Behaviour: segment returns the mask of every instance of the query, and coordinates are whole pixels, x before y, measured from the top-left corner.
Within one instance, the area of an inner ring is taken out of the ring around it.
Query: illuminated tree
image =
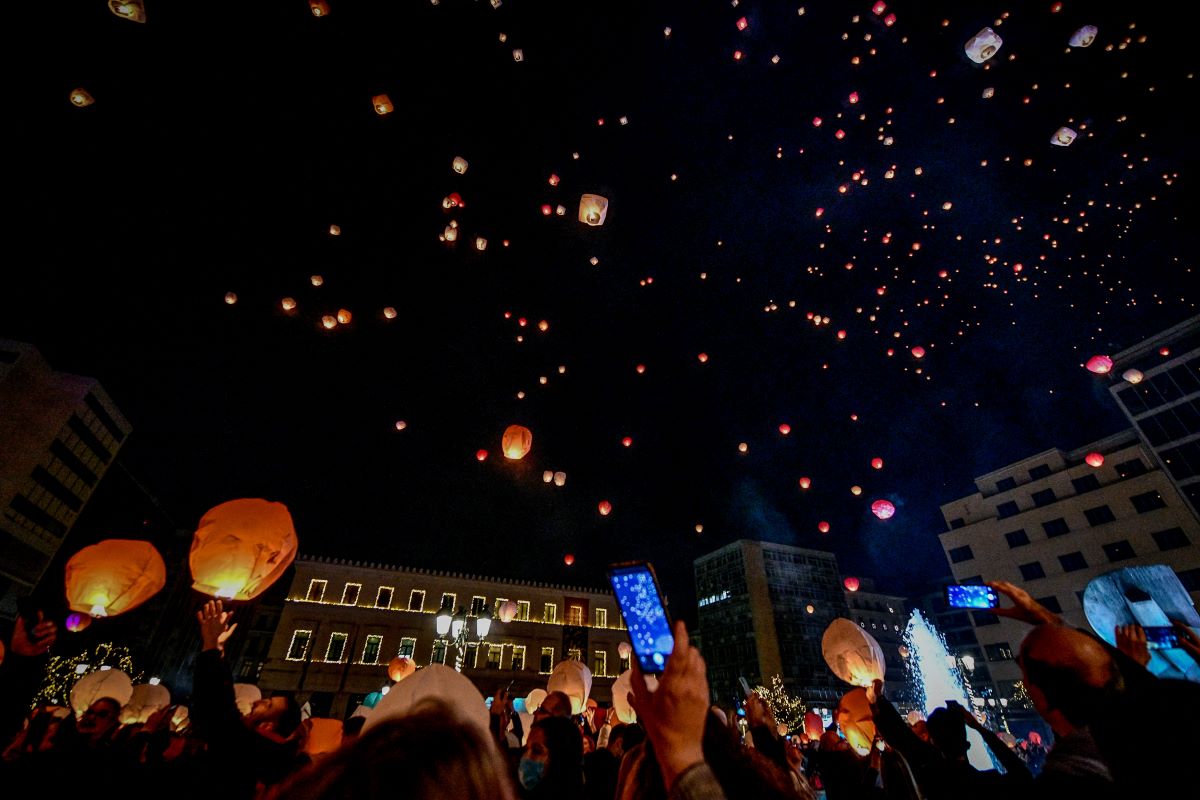
[[[46,667],[41,686],[34,698],[33,704],[68,705],[71,690],[77,680],[90,672],[106,667],[123,670],[135,684],[142,680],[142,672],[135,668],[129,649],[112,643],[100,643],[91,651],[84,651],[72,657],[52,656]]]
[[[789,731],[802,729],[805,714],[807,709],[801,698],[791,695],[786,689],[780,676],[776,675],[771,678],[771,687],[757,686],[754,691],[764,700],[771,709],[777,722],[786,725]]]

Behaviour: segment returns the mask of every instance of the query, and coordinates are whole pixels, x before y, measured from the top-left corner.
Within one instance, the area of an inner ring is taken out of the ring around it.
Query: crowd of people
[[[590,699],[581,712],[563,692],[548,693],[527,724],[505,691],[497,691],[485,715],[482,695],[442,690],[456,674],[437,680],[434,665],[416,673],[407,701],[385,713],[352,717],[341,729],[341,745],[320,752],[311,747],[315,723],[289,695],[263,698],[241,713],[223,648],[234,625],[220,601],[207,602],[198,614],[200,641],[187,729],[173,727],[170,706],[141,722],[121,725],[121,702],[101,695],[77,715],[64,708],[30,704],[58,630],[51,620],[17,620],[0,674],[0,785],[11,791],[94,798],[187,797],[228,800],[369,800],[391,796],[477,800],[721,800],[725,798],[828,800],[1152,796],[1190,786],[1185,758],[1200,751],[1200,685],[1151,675],[1145,636],[1135,625],[1117,631],[1117,647],[1069,626],[1016,585],[995,581],[990,585],[1013,602],[995,612],[1031,625],[1017,657],[1032,704],[1053,733],[1053,744],[1045,751],[1036,743],[1015,749],[968,710],[951,702],[912,724],[899,713],[878,681],[868,688],[869,718],[855,721],[876,732],[868,754],[859,754],[834,721],[818,739],[780,728],[767,701],[753,693],[745,700],[745,726],[733,710],[713,706],[704,661],[682,622],[675,623],[675,649],[654,686],[634,663],[629,701],[638,718],[628,725]],[[979,771],[968,762],[968,728],[977,731],[999,768]],[[1200,639],[1180,625],[1181,647],[1200,660]]]

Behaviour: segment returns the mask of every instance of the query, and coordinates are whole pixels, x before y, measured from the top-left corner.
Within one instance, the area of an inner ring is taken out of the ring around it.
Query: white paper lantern
[[[631,676],[631,670],[626,670],[615,680],[612,686],[612,706],[619,722],[630,724],[637,722],[637,715],[628,702],[628,694],[632,691]]]
[[[244,716],[249,714],[254,703],[262,698],[261,690],[256,685],[244,683],[236,683],[233,685],[235,698],[240,713]]]
[[[632,647],[630,643],[622,640],[617,647],[617,651],[620,658],[624,659],[629,658],[632,652]]]
[[[525,699],[526,710],[532,714],[538,709],[547,696],[547,691],[540,688],[535,688],[529,693]]]
[[[106,697],[114,699],[123,707],[133,694],[133,687],[130,677],[123,671],[116,669],[91,671],[76,682],[70,692],[70,706],[79,716],[98,699]]]
[[[563,692],[571,701],[573,715],[581,714],[586,704],[592,684],[592,674],[588,668],[583,662],[575,660],[565,660],[556,665],[547,682],[547,692],[551,693],[556,691]]]
[[[1077,132],[1069,127],[1063,126],[1057,130],[1050,140],[1052,144],[1065,147],[1073,143],[1077,136]]]
[[[404,716],[427,699],[435,698],[447,704],[454,715],[461,721],[476,726],[486,735],[488,728],[489,712],[482,695],[467,677],[442,664],[434,663],[418,671],[393,687],[376,705],[363,727],[363,733],[381,721]]]
[[[506,600],[505,602],[501,603],[497,611],[497,618],[503,623],[507,623],[515,619],[519,610],[518,604],[514,601],[510,600]]]
[[[1002,47],[1003,39],[989,27],[985,27],[967,41],[964,47],[967,56],[975,63],[983,63],[992,57]]]
[[[882,679],[886,671],[886,664],[881,647],[870,634],[849,619],[837,618],[832,621],[822,636],[822,653],[830,669],[841,679],[855,686],[868,687],[876,680]]]
[[[130,699],[124,705],[121,716],[122,724],[144,723],[155,712],[167,707],[170,703],[170,693],[166,686],[159,684],[140,684],[133,687]]]
[[[1074,32],[1070,38],[1069,43],[1071,47],[1085,48],[1091,45],[1094,41],[1098,33],[1098,28],[1094,25],[1085,25]]]

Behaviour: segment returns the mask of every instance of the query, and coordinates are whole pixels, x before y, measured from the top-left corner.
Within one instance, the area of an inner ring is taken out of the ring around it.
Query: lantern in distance
[[[830,524],[826,521],[820,521],[817,526],[820,533],[824,534],[829,532],[831,528]]]
[[[549,470],[544,470],[542,476],[543,482],[547,484],[551,483],[553,479],[553,471]]]
[[[1094,25],[1085,25],[1075,31],[1069,39],[1070,47],[1085,48],[1091,45],[1094,41],[1098,33],[1098,28]]]
[[[621,439],[621,445],[627,448],[632,446],[633,441],[632,437],[626,436]]]
[[[876,499],[871,506],[871,510],[874,515],[881,520],[886,520],[891,518],[895,513],[895,507],[891,502],[885,499]]]
[[[598,509],[599,513],[603,516],[607,516],[611,513],[612,509],[612,504],[606,500],[602,500],[598,505]]]
[[[281,302],[281,307],[283,311],[288,312],[294,311],[297,306],[295,299],[290,297],[284,297]]]
[[[86,107],[94,104],[94,99],[84,88],[76,88],[70,93],[69,98],[72,104],[78,107]]]
[[[140,23],[145,23],[146,19],[145,6],[143,0],[109,0],[108,5],[111,11],[116,15],[121,18]]]
[[[819,740],[824,730],[823,720],[819,715],[812,711],[808,711],[804,717],[804,727],[806,735],[813,741]]]
[[[591,226],[601,226],[605,222],[609,201],[604,196],[586,193],[581,196],[578,215],[579,221]]]
[[[884,465],[883,459],[880,457],[873,457],[870,462],[872,468],[878,470],[882,469]]]
[[[1125,371],[1122,376],[1125,381],[1133,385],[1140,383],[1144,379],[1144,374],[1139,370],[1131,368]]]
[[[237,600],[252,600],[272,585],[292,563],[297,553],[298,543],[290,513],[284,504],[263,499],[237,499],[217,505],[204,514],[193,537],[189,558],[194,590],[216,597]]]
[[[497,617],[501,623],[508,623],[515,619],[519,610],[518,604],[512,600],[507,600],[499,605],[497,612]]]
[[[626,670],[612,683],[612,712],[619,722],[626,724],[637,723],[637,714],[629,704],[628,697],[632,690],[631,675],[631,670]]]
[[[858,485],[853,485],[850,490],[854,496],[858,496],[862,494],[862,487]]]
[[[565,485],[565,483],[567,476],[565,472],[561,471],[556,471],[553,477],[555,486],[561,487]]]
[[[573,554],[567,553],[569,554],[564,555],[563,560],[565,565],[570,566],[574,564],[575,558]]]
[[[502,436],[502,451],[507,459],[514,460],[519,460],[525,457],[531,449],[532,441],[532,432],[524,426],[514,424],[507,427]]]
[[[747,18],[743,16],[736,21],[736,26],[739,31],[744,31],[749,25]]]
[[[89,614],[73,613],[67,616],[65,620],[64,625],[69,632],[76,633],[84,630],[92,623],[92,618]]]
[[[806,476],[800,478],[798,482],[801,489],[806,490],[810,488],[811,484],[811,479]]]
[[[1050,140],[1052,144],[1065,147],[1071,145],[1077,137],[1077,132],[1073,129],[1064,125],[1056,131]]]
[[[626,659],[630,657],[632,653],[632,647],[630,643],[626,641],[622,641],[617,645],[617,650],[619,658]]]
[[[1089,452],[1085,458],[1085,462],[1090,466],[1094,468],[1100,468],[1104,463],[1105,459],[1104,455],[1098,452]]]
[[[482,462],[486,460],[488,456],[488,451],[485,449],[478,449],[475,455],[477,461]]]
[[[386,319],[390,320],[394,319],[399,315],[395,307],[388,306],[383,309],[383,315]]]
[[[238,297],[236,293],[232,292],[227,292],[224,297],[224,302],[228,305],[233,305],[237,303]]]
[[[1086,369],[1096,374],[1106,374],[1110,372],[1113,366],[1113,361],[1108,355],[1093,355],[1086,363]]]
[[[96,616],[114,616],[136,608],[162,589],[166,581],[166,569],[163,560],[157,551],[149,542],[120,539],[109,539],[84,548],[72,556],[65,568],[66,595],[71,610]]]
[[[917,345],[919,346],[915,346],[911,349],[911,353],[914,358],[920,359],[924,357],[926,353],[925,349],[921,346]]]
[[[324,0],[309,0],[310,9],[313,16],[320,17],[326,16],[329,14],[330,10],[328,3]]]
[[[844,579],[843,584],[847,591],[854,592],[858,591],[860,586],[860,582],[858,578],[851,576]]]
[[[399,682],[411,675],[416,671],[416,667],[411,659],[401,656],[397,656],[390,661],[388,667],[388,675],[391,680],[395,682]]]
[[[337,321],[341,324],[349,324],[353,318],[351,312],[346,309],[340,309],[336,315]]]
[[[1000,48],[1004,40],[989,27],[984,27],[964,45],[964,50],[969,59],[976,63],[983,63],[992,57]]]
[[[790,434],[792,430],[790,424],[783,423],[778,426],[779,433],[785,436]]]
[[[386,115],[390,113],[394,110],[394,106],[387,94],[381,94],[373,97],[372,100],[373,107],[378,115]]]
[[[468,168],[468,164],[467,160],[461,157],[455,157],[452,162],[452,167],[453,171],[459,174],[465,174]]]

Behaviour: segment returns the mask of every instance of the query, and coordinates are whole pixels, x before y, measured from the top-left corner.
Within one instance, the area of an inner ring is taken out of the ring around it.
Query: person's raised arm
[[[1144,628],[1136,623],[1128,625],[1118,625],[1115,629],[1115,647],[1131,659],[1144,667],[1150,662],[1150,656],[1147,639]]]
[[[1036,601],[1024,590],[1014,584],[1003,581],[986,581],[986,585],[1009,598],[1015,604],[1011,607],[1005,608],[996,607],[990,611],[997,616],[1006,617],[1025,622],[1032,625],[1048,624],[1059,625],[1063,624],[1063,619]]]
[[[223,657],[224,644],[237,626],[228,622],[233,613],[224,611],[222,601],[207,601],[197,614],[201,638],[201,651],[198,655],[195,664],[193,698],[189,715],[197,732],[212,742],[213,738],[221,735],[218,731],[226,726],[237,724],[240,719],[234,692],[232,674]]]
[[[998,735],[980,723],[978,719],[967,709],[961,705],[955,703],[962,715],[967,726],[979,732],[985,743],[1004,769],[1006,775],[1011,776],[1013,781],[1024,782],[1032,782],[1033,778],[1032,774],[1023,760],[1000,739]]]

